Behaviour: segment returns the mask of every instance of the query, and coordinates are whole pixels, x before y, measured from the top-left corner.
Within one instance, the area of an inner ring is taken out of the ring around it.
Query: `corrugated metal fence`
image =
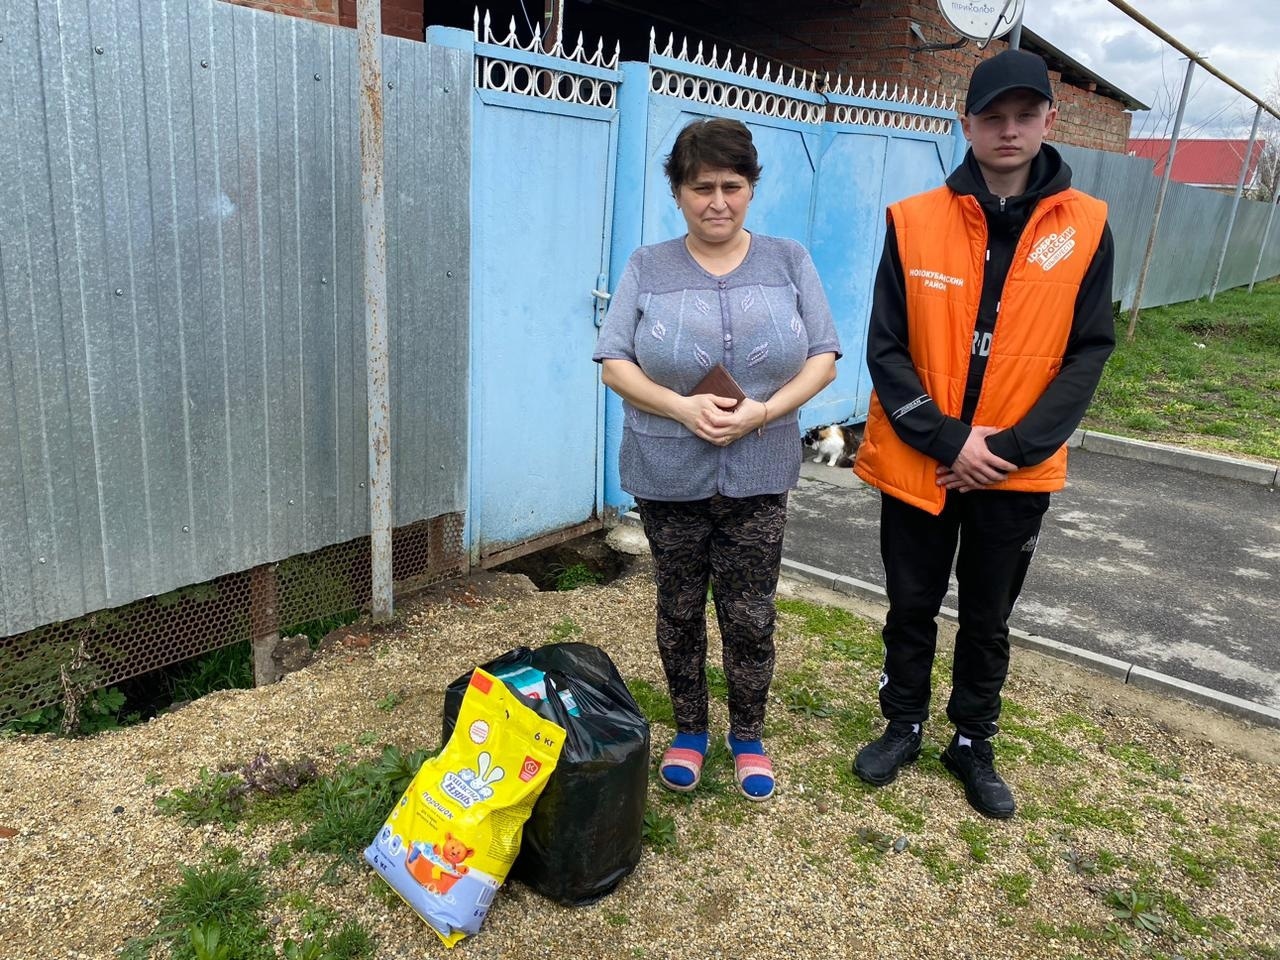
[[[0,19],[0,320],[0,637],[368,534],[363,312],[355,32],[208,0],[146,4],[113,0],[76,4],[11,0]],[[467,321],[470,58],[460,51],[389,39],[385,42],[387,183],[396,525],[465,510]]]
[[[1143,294],[1143,308],[1195,299],[1209,293],[1230,216],[1232,196],[1170,182],[1149,275]],[[1131,306],[1150,229],[1159,183],[1151,160],[1057,144],[1073,171],[1073,185],[1108,202],[1109,220],[1117,246],[1113,297],[1126,309]],[[1252,279],[1269,212],[1267,203],[1241,199],[1219,285],[1221,290],[1248,284]],[[1259,279],[1280,275],[1280,222],[1273,225],[1258,275]]]

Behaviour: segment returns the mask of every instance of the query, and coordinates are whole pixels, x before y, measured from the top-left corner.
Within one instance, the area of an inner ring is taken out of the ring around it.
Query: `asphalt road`
[[[1280,495],[1275,488],[1076,448],[1070,454],[1068,487],[1053,497],[1028,579],[1011,619],[1013,627],[1273,708],[1280,708]],[[805,462],[799,487],[791,495],[784,553],[790,559],[883,587],[878,538],[879,495],[846,470]],[[944,605],[955,608],[955,578]]]

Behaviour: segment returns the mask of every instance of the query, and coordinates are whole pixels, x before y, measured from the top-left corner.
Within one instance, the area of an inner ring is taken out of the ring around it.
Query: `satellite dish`
[[[1021,18],[1025,0],[938,0],[939,9],[952,27],[962,36],[981,42],[1006,35]]]

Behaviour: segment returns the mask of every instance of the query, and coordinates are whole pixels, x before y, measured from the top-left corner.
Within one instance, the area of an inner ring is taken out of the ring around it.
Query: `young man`
[[[885,662],[878,695],[888,729],[856,755],[854,771],[869,784],[885,785],[919,755],[928,710],[938,614],[955,560],[959,615],[948,717],[957,730],[942,756],[945,767],[963,782],[969,804],[988,817],[1007,818],[1016,810],[1011,791],[995,770],[990,737],[995,736],[1010,653],[1007,622],[1027,572],[1051,493],[1065,485],[1066,441],[1081,421],[1115,342],[1111,295],[1113,246],[1103,202],[1070,188],[1071,171],[1056,150],[1042,143],[1058,116],[1045,63],[1035,54],[1011,49],[979,64],[972,74],[961,123],[971,148],[944,186],[890,206],[884,251],[876,280],[868,343],[868,364],[875,389],[855,472],[881,491],[881,550],[890,607],[883,633]]]

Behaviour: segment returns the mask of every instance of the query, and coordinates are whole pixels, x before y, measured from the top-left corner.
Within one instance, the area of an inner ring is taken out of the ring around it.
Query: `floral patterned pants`
[[[657,642],[669,688],[678,731],[697,734],[708,729],[708,713],[706,607],[707,588],[710,581],[723,644],[723,666],[727,680],[730,727],[734,736],[748,741],[762,737],[767,696],[774,668],[775,591],[779,574],[786,513],[787,493],[738,498],[715,496],[703,500],[682,502],[638,500],[638,508],[654,561],[657,586]]]

